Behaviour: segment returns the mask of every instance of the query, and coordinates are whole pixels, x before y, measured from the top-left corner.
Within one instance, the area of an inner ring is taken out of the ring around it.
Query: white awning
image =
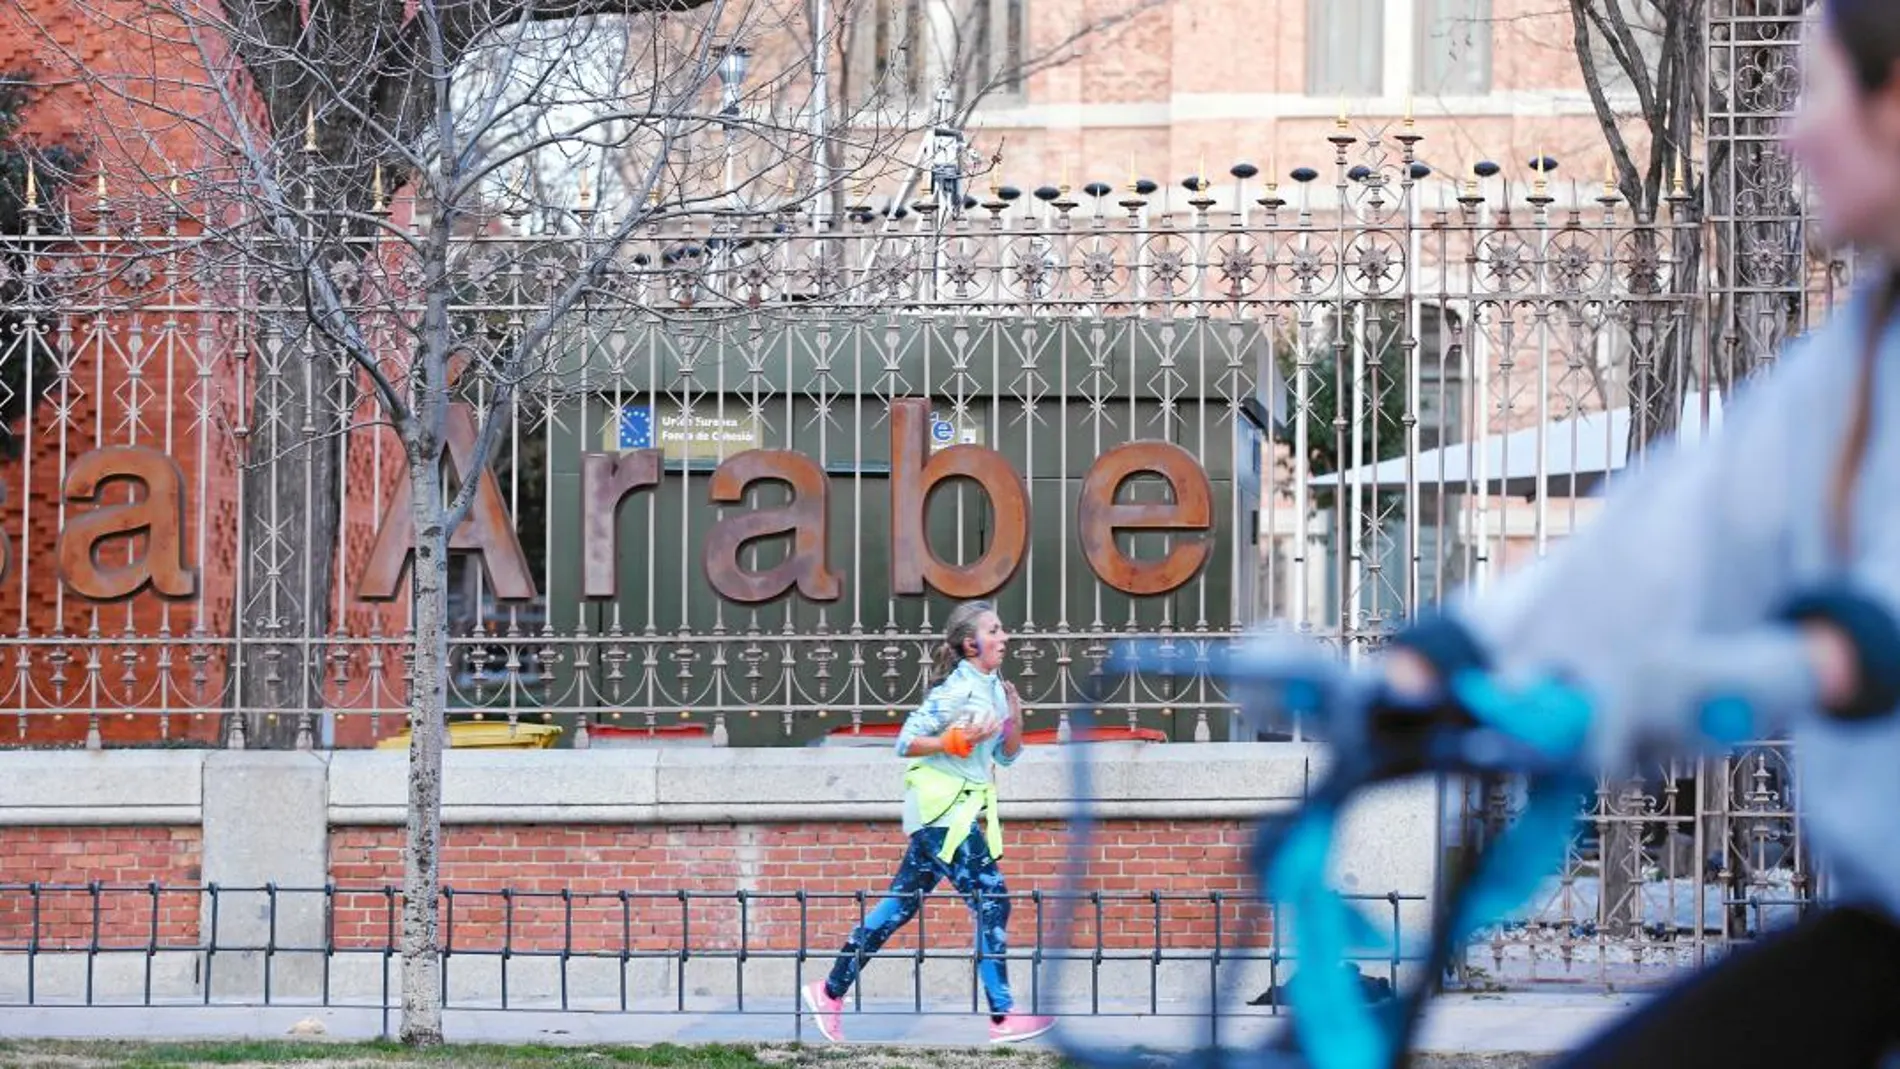
[[[1481,474],[1491,493],[1527,497],[1537,493],[1541,458],[1545,495],[1555,497],[1589,496],[1598,490],[1607,476],[1626,466],[1631,412],[1625,408],[1567,418],[1506,434],[1490,435],[1478,448],[1467,442],[1423,452],[1412,458],[1403,456],[1309,479],[1310,488],[1361,487],[1374,490],[1403,490],[1414,471],[1419,487],[1453,493],[1476,489]],[[1684,400],[1677,438],[1687,448],[1703,440],[1701,393],[1692,391]],[[1721,396],[1709,394],[1709,433],[1719,430],[1723,421]]]

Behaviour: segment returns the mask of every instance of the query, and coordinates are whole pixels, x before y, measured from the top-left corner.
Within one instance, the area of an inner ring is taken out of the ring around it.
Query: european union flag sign
[[[652,412],[651,406],[625,405],[619,411],[616,447],[620,450],[631,450],[652,448],[654,443]]]

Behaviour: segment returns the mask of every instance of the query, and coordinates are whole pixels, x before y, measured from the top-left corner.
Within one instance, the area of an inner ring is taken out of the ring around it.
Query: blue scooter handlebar
[[[1304,719],[1331,748],[1331,770],[1295,812],[1263,818],[1250,861],[1263,889],[1288,909],[1300,964],[1287,985],[1292,1024],[1275,1042],[1252,1050],[1211,1046],[1195,1052],[1187,1063],[1206,1069],[1392,1069],[1402,1063],[1433,983],[1465,936],[1529,896],[1545,873],[1559,863],[1577,792],[1587,789],[1576,770],[1589,721],[1589,703],[1579,692],[1552,682],[1508,691],[1484,675],[1469,674],[1450,680],[1439,700],[1426,704],[1399,702],[1370,674],[1352,672],[1314,644],[1272,640],[1223,649],[1187,639],[1128,641],[1113,649],[1106,665],[1114,673],[1171,676],[1190,669],[1196,677],[1225,679],[1247,716],[1266,703]],[[1484,775],[1523,774],[1530,779],[1530,802],[1517,823],[1449,893],[1447,906],[1434,921],[1422,965],[1394,1003],[1379,1010],[1365,1004],[1347,963],[1362,920],[1325,879],[1340,814],[1361,791],[1396,780],[1443,773]],[[1058,904],[1058,930],[1066,931],[1085,869],[1091,776],[1085,747],[1073,750],[1078,803],[1065,895]],[[1146,1063],[1138,1054],[1101,1049],[1060,1026],[1054,1036],[1070,1059],[1092,1069],[1136,1069]]]

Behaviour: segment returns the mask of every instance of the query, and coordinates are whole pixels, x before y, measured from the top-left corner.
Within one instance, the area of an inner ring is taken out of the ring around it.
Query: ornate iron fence
[[[641,229],[526,378],[456,565],[455,705],[507,725],[553,723],[602,745],[626,731],[750,743],[797,742],[890,720],[918,696],[945,589],[1000,593],[1018,679],[1038,727],[1055,727],[1120,636],[1165,636],[1191,665],[1252,621],[1274,617],[1360,647],[1407,613],[1573,524],[1628,438],[1617,418],[1619,369],[1692,327],[1693,302],[1669,285],[1671,236],[1691,219],[1631,220],[1615,197],[1540,173],[1446,182],[1418,163],[1412,127],[1335,132],[1329,182],[1308,168],[1279,183],[1240,166],[1221,190],[1127,192],[995,189],[985,204],[820,222],[796,211],[666,221]],[[270,276],[177,211],[139,215],[103,200],[7,242],[4,263],[25,294],[0,348],[16,389],[35,398],[10,466],[14,662],[0,693],[21,741],[207,738],[224,712],[295,721],[316,744],[358,745],[400,727],[405,694],[401,448],[375,421],[361,375],[302,323],[294,278]],[[496,217],[455,243],[456,321],[464,338],[509,337],[604,229],[611,212]],[[1130,723],[1184,740],[1230,731],[1217,684],[1193,673],[1126,685],[1110,702]],[[344,292],[402,292],[402,250],[344,238],[328,274]],[[729,526],[738,510],[786,507],[812,527],[824,556]],[[88,503],[92,482],[144,483],[146,509],[129,513]],[[754,603],[761,570],[797,577],[794,596]],[[1514,432],[1463,468],[1436,452]],[[486,402],[477,387],[449,435],[464,445]],[[731,458],[757,449],[797,453],[743,473]],[[643,475],[629,459],[650,448],[658,468]],[[397,301],[364,320],[417,313]]]

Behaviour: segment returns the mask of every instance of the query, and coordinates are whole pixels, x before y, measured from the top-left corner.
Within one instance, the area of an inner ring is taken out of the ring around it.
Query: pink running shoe
[[[841,1019],[841,1014],[844,1004],[842,999],[832,997],[827,993],[825,980],[819,979],[805,986],[802,992],[804,1004],[811,1011],[818,1029],[825,1039],[832,1042],[842,1042],[844,1038]]]
[[[990,1029],[990,1042],[995,1043],[1008,1043],[1023,1042],[1037,1037],[1051,1030],[1055,1023],[1053,1017],[1008,1013],[1001,1022],[992,1022]]]

